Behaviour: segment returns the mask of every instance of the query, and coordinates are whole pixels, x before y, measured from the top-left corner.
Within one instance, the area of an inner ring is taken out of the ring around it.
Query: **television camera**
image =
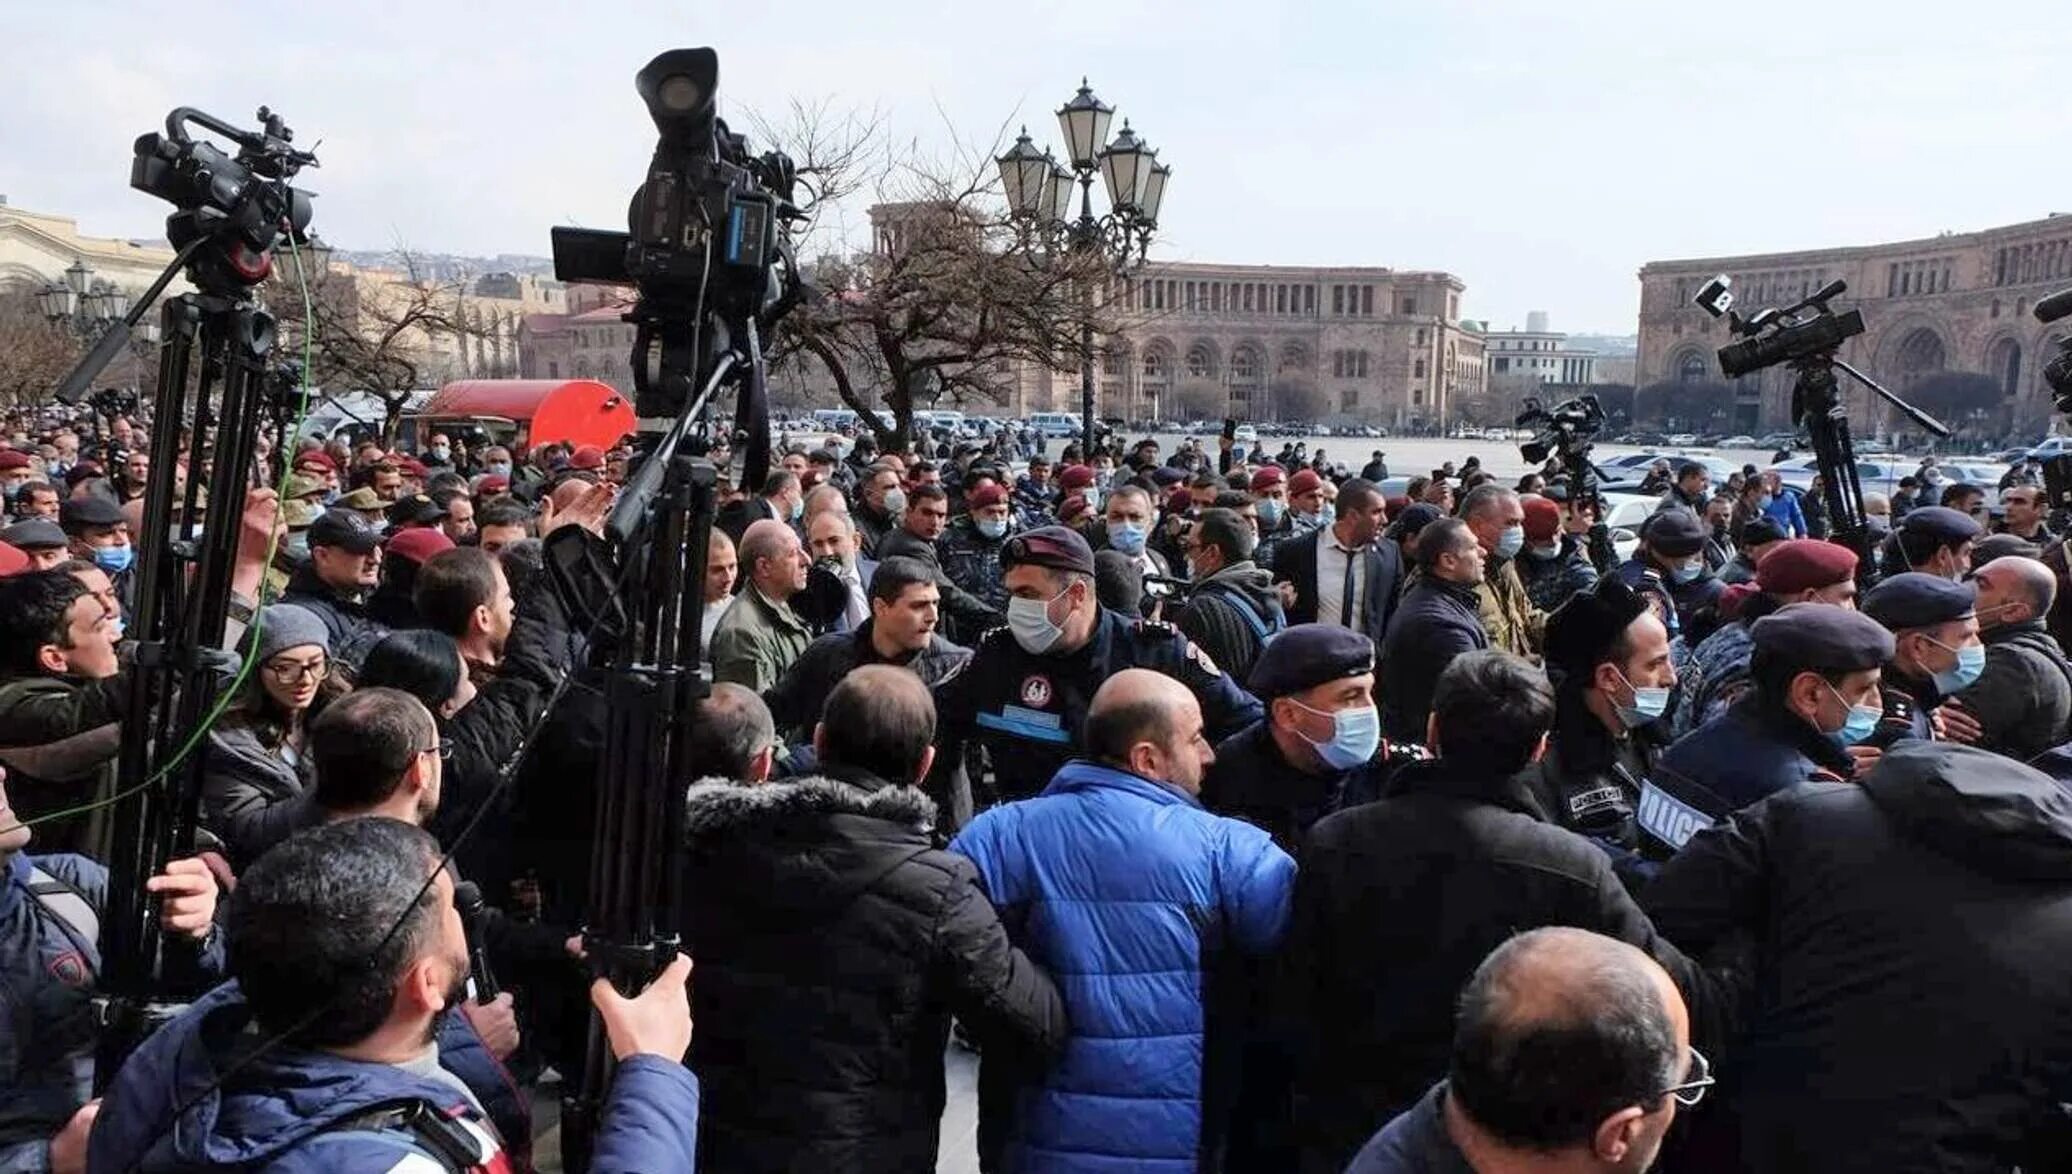
[[[2052,508],[2050,523],[2055,532],[2063,533],[2072,523],[2072,454],[2061,454],[2042,461],[2046,496]],[[2058,340],[2056,352],[2043,367],[2043,377],[2053,393],[2055,407],[2061,413],[2072,415],[2072,338]],[[2039,322],[2048,325],[2072,315],[2072,288],[2046,296],[2035,305],[2033,312]]]
[[[1707,282],[1694,298],[1695,304],[1717,319],[1722,317],[1737,340],[1718,349],[1717,356],[1723,374],[1734,379],[1783,364],[1797,373],[1790,414],[1809,434],[1835,539],[1858,553],[1858,582],[1867,587],[1876,577],[1873,539],[1863,507],[1853,443],[1836,373],[1845,372],[1925,431],[1946,438],[1950,429],[1836,356],[1840,346],[1867,329],[1860,310],[1837,314],[1830,303],[1848,290],[1844,280],[1832,280],[1793,305],[1764,309],[1744,319],[1735,308],[1731,277],[1720,275]]]

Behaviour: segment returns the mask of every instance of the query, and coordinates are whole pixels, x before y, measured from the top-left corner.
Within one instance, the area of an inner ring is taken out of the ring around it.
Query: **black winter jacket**
[[[1379,655],[1381,714],[1386,733],[1391,739],[1422,744],[1437,678],[1455,657],[1490,645],[1479,618],[1476,586],[1456,583],[1421,574],[1415,578],[1394,611]]]
[[[691,996],[698,1029],[688,1060],[705,1087],[697,1169],[716,1172],[813,1171],[817,1174],[925,1174],[934,1170],[945,1094],[942,1058],[952,1013],[989,1049],[1056,1051],[1068,1035],[1064,1004],[1048,976],[1011,944],[969,861],[932,846],[933,805],[914,787],[894,787],[861,772],[838,772],[851,782],[822,777],[754,786],[711,782],[692,787],[687,804],[689,909],[685,945],[699,965]]]
[[[327,630],[330,656],[355,672],[371,649],[390,629],[374,619],[365,604],[343,597],[317,576],[313,567],[306,566],[297,570],[290,579],[280,601],[306,608],[324,622]]]
[[[861,665],[894,664],[910,669],[931,687],[954,674],[970,659],[972,651],[935,634],[927,647],[903,661],[886,661],[878,655],[872,644],[873,620],[867,620],[853,631],[827,634],[813,641],[765,697],[781,737],[796,741],[808,741],[831,691],[850,672]]]
[[[1244,560],[1218,571],[1195,585],[1186,605],[1171,617],[1176,627],[1237,682],[1247,681],[1267,639],[1288,625],[1270,571]]]
[[[1703,976],[1687,958],[1659,935],[1616,877],[1608,857],[1590,841],[1547,822],[1523,775],[1503,780],[1466,776],[1444,758],[1407,765],[1393,776],[1391,797],[1327,817],[1312,828],[1297,879],[1286,995],[1297,1051],[1294,1129],[1303,1146],[1302,1171],[1341,1171],[1366,1139],[1447,1073],[1457,992],[1487,954],[1517,931],[1546,926],[1576,926],[1626,941],[1650,953],[1672,974],[1691,1005],[1694,1036],[1705,1046]]]
[[[900,527],[893,527],[879,540],[874,557],[881,563],[887,558],[898,557],[914,558],[935,568],[944,626],[949,637],[963,643],[971,644],[988,629],[1004,623],[1004,615],[953,581],[943,567],[937,547]]]
[[[1981,677],[1954,697],[1981,722],[1983,733],[1978,746],[2024,761],[2067,740],[2072,719],[2072,667],[2041,619],[1983,630],[1986,659]]]
[[[295,801],[314,784],[314,764],[306,757],[293,766],[276,750],[263,745],[255,728],[244,722],[223,722],[209,733],[204,753],[203,782],[203,821],[225,841],[233,864],[242,869],[266,849],[304,826]]]
[[[1699,832],[1665,865],[1643,898],[1660,931],[1695,953],[1752,935],[1756,945],[1753,1000],[1740,1042],[1715,1061],[1720,1094],[1701,1117],[1713,1135],[1679,1170],[1943,1172],[2068,1169],[2067,1152],[2040,1153],[2037,1145],[2066,1127],[2059,1104],[2072,1099],[2072,986],[2061,980],[2072,949],[2072,796],[2045,776],[1987,752],[1937,743],[1903,740],[1858,784],[1806,783],[1738,812],[1723,826]]]

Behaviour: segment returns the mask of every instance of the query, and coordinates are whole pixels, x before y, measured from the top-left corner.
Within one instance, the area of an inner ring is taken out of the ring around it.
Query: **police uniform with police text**
[[[1003,801],[1032,797],[1041,792],[1061,765],[1080,754],[1082,724],[1094,693],[1109,677],[1126,668],[1147,668],[1171,676],[1193,691],[1203,711],[1206,739],[1215,744],[1261,718],[1263,707],[1172,626],[1101,609],[1088,643],[1075,652],[1034,654],[1023,649],[1005,626],[984,634],[964,670],[934,687],[945,758],[955,761],[967,739],[985,746],[995,772],[998,792]]]
[[[1975,613],[1976,591],[1974,584],[1954,582],[1926,572],[1908,572],[1887,578],[1864,595],[1859,605],[1863,613],[1896,633],[1955,622]],[[1888,662],[1881,675],[1880,688],[1885,713],[1870,744],[1884,746],[1903,738],[1933,739],[1933,715],[1945,698],[1936,682],[1915,676]]]

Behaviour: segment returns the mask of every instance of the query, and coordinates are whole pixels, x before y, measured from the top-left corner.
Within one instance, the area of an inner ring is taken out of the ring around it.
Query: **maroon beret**
[[[1282,484],[1286,481],[1286,475],[1283,469],[1276,465],[1269,464],[1261,468],[1252,475],[1249,484],[1251,492],[1260,493],[1274,486]]]
[[[965,502],[968,509],[973,511],[991,506],[1004,504],[1007,500],[1007,493],[999,483],[990,482],[975,489],[965,496]]]
[[[1047,526],[1030,530],[1009,539],[1002,551],[1001,562],[1004,570],[1023,565],[1038,566],[1090,575],[1096,573],[1093,553],[1086,539],[1076,531],[1063,526]]]
[[[1304,468],[1297,471],[1288,481],[1288,491],[1291,496],[1300,496],[1317,490],[1322,483],[1321,477],[1312,469]]]
[[[1817,539],[1793,539],[1774,544],[1763,553],[1756,571],[1756,584],[1765,594],[1786,595],[1832,586],[1850,578],[1856,573],[1857,554],[1845,546]]]
[[[30,468],[32,463],[29,453],[11,449],[0,449],[0,471],[9,471]]]
[[[1058,473],[1058,482],[1061,488],[1068,491],[1090,487],[1094,481],[1094,472],[1088,465],[1068,465]]]

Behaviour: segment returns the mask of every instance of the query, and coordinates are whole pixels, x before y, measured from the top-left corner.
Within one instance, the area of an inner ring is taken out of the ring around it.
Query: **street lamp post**
[[[49,284],[37,294],[43,313],[53,326],[68,331],[87,343],[97,339],[110,324],[123,318],[130,310],[130,295],[112,282],[96,276],[83,260],[76,261],[63,272],[62,280]],[[132,331],[131,384],[138,383],[140,355],[158,344],[161,330],[156,322],[147,320],[138,324]]]
[[[1037,231],[1050,234],[1069,250],[1099,258],[1104,268],[1120,280],[1144,265],[1171,170],[1127,123],[1111,142],[1107,136],[1115,111],[1096,97],[1084,79],[1076,95],[1056,112],[1067,151],[1063,162],[1035,146],[1025,128],[1009,151],[997,159],[1011,214]],[[1081,386],[1084,457],[1092,461],[1096,435],[1096,382],[1091,281],[1082,287]],[[1097,217],[1090,199],[1096,174],[1103,180],[1111,210]],[[1079,213],[1071,216],[1073,181],[1079,185]]]

